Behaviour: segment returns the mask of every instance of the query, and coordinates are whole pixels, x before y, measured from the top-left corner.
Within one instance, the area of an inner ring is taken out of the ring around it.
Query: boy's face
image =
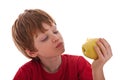
[[[64,44],[63,39],[61,35],[57,29],[56,30],[56,25],[54,24],[51,26],[50,26],[45,23],[43,23],[43,27],[48,30],[43,33],[42,32],[38,33],[37,37],[34,37],[34,44],[35,48],[39,51],[35,52],[37,55],[39,57],[44,58],[42,57],[48,58],[57,56],[63,53],[64,51]]]

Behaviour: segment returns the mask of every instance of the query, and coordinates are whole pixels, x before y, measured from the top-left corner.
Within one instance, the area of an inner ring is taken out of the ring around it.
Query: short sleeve
[[[78,74],[79,73],[78,77],[79,75],[79,80],[93,80],[92,74],[92,70],[91,65],[86,59],[85,61],[85,57],[84,59],[81,55],[78,60],[78,72],[79,70]]]
[[[24,69],[20,68],[15,75],[13,79],[14,80],[30,80],[30,76],[29,71],[25,70]]]

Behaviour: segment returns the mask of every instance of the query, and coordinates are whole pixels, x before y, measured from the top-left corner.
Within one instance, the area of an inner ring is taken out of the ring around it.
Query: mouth
[[[57,44],[56,47],[57,48],[62,48],[64,46],[63,43],[64,42],[61,42]]]

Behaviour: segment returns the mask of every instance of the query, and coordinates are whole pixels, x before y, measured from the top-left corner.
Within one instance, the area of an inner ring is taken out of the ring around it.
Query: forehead
[[[37,30],[36,34],[34,34],[34,37],[38,37],[38,35],[42,35],[46,33],[48,30],[52,30],[56,29],[56,25],[53,23],[50,25],[46,23],[42,23],[43,30],[41,31],[42,30]]]
[[[51,25],[45,24],[47,23],[42,23],[42,25],[45,30],[52,29],[56,28],[56,26],[53,22]]]

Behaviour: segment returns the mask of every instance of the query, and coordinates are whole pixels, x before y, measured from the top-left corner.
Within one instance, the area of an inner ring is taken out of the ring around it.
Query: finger
[[[106,49],[108,49],[110,46],[108,42],[103,38],[104,39],[101,38],[99,39],[102,44],[103,44]]]
[[[99,59],[103,58],[103,53],[102,55],[101,51],[98,46],[95,46],[94,48],[97,54]]]
[[[103,53],[105,56],[106,61],[110,59],[112,56],[112,52],[110,44],[104,39],[101,38],[100,41],[104,46],[106,50],[106,53]]]
[[[101,40],[100,38],[97,42],[97,44],[103,56],[106,57],[107,56],[107,52],[106,48],[102,42],[99,40]]]
[[[101,43],[103,44],[106,49],[108,55],[111,56],[112,56],[112,50],[110,44],[103,38],[104,39],[100,39]]]

